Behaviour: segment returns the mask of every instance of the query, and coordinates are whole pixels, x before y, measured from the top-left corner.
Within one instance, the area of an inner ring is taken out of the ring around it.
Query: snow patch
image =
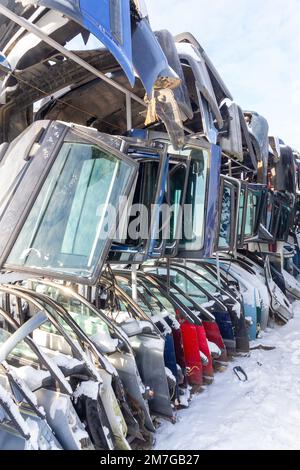
[[[92,381],[85,381],[80,384],[77,388],[74,394],[74,397],[76,401],[77,401],[79,397],[84,396],[92,399],[93,400],[97,400],[98,397],[100,384],[98,382]]]
[[[165,367],[165,369],[166,377],[171,381],[176,383],[177,382],[175,377],[169,368]]]
[[[300,361],[300,302],[295,302],[292,307],[295,317],[288,324],[283,327],[275,325],[263,334],[263,340],[252,342],[250,346],[276,346],[275,350],[266,351],[261,349],[252,351],[250,357],[241,357],[233,359],[224,373],[216,373],[214,385],[208,387],[199,396],[194,396],[189,408],[178,413],[180,418],[176,426],[165,422],[157,432],[155,449],[176,451],[191,450],[300,450],[300,411],[299,407],[300,399],[300,379],[299,375]],[[241,366],[248,375],[248,382],[238,382],[233,372],[234,366]]]
[[[202,308],[209,309],[213,307],[214,307],[215,303],[215,301],[209,301],[211,302],[202,303],[201,306]]]
[[[219,357],[220,357],[222,353],[220,349],[215,343],[208,341],[207,340],[209,348],[211,355],[213,355]]]
[[[16,368],[14,370],[16,375],[24,381],[28,388],[32,391],[34,391],[42,387],[43,381],[48,378],[50,377],[50,373],[48,371],[38,370],[30,366],[22,366],[24,367]]]
[[[209,363],[209,361],[206,355],[201,351],[200,350],[200,355],[202,364],[203,366],[207,366]]]
[[[28,436],[29,439],[30,437],[30,430],[27,423],[26,422],[21,415],[18,407],[14,401],[9,393],[0,385],[0,405],[2,404],[9,410],[19,427],[22,431],[24,435]]]
[[[236,314],[239,319],[241,318],[241,305],[237,302],[233,305],[232,309]]]
[[[108,332],[103,329],[99,329],[96,334],[92,335],[90,338],[101,350],[103,353],[108,354],[113,353],[116,351],[119,342],[118,339],[113,339]]]
[[[54,361],[57,366],[69,370],[71,370],[76,367],[80,365],[81,363],[80,361],[70,356],[63,355],[58,353],[57,353],[52,356],[51,357],[52,361]]]
[[[182,407],[188,408],[190,404],[191,398],[191,396],[190,389],[188,388],[184,389],[180,389],[179,402]]]

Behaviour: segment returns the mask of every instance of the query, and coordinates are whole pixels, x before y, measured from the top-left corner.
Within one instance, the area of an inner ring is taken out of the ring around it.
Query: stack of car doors
[[[24,219],[15,225],[16,233],[20,231],[19,243],[6,230],[7,242],[11,241],[15,247],[19,246],[20,251],[13,262],[15,271],[44,275],[54,278],[64,279],[81,284],[92,284],[96,280],[106,258],[113,237],[110,233],[103,235],[103,227],[107,222],[98,207],[106,210],[109,204],[116,208],[119,196],[127,196],[136,180],[138,164],[120,150],[122,140],[107,138],[109,143],[108,148],[96,130],[87,131],[77,127],[42,121],[35,124],[27,130],[28,147],[19,152],[19,162],[15,161],[15,171],[11,172],[10,159],[22,139],[12,143],[2,161],[2,177],[8,176],[4,169],[10,167],[10,179],[6,178],[7,188],[6,198],[3,202],[2,222],[5,227],[13,206],[23,212]],[[146,354],[141,354],[142,346],[136,346],[135,355],[126,337],[130,336],[136,340],[143,338],[145,351],[150,351],[155,343],[161,354],[161,362],[163,370],[163,342],[158,333],[152,330],[151,324],[145,320],[144,324],[127,325],[126,335],[119,336],[128,356],[127,371],[125,365],[123,373],[134,375],[133,400],[138,401],[143,413],[142,426],[147,422],[147,431],[155,431],[145,403],[147,399],[147,388],[152,389],[153,381],[162,389],[163,385],[161,377],[153,377],[158,366],[149,369],[154,372],[147,382],[144,392],[139,382],[135,360],[139,361],[140,369],[146,370]],[[88,344],[103,353],[97,341],[97,324],[92,340],[88,337],[90,325],[79,314],[78,318],[80,333],[84,335]],[[36,153],[28,159],[24,154],[31,151],[34,144]],[[116,352],[117,345],[113,344],[108,351],[104,350],[107,354]],[[25,229],[31,238],[25,240],[21,233]],[[167,380],[165,378],[165,394],[169,402]],[[85,316],[89,318],[93,313],[86,308]],[[121,358],[115,357],[116,365],[124,362]],[[99,316],[99,330],[103,329],[103,322]],[[47,150],[47,165],[42,157]],[[65,187],[65,180],[71,180],[70,186]],[[171,404],[169,405],[168,416],[172,414]],[[108,227],[113,234],[114,227]],[[153,403],[160,401],[153,397]],[[21,246],[24,239],[26,247]],[[160,391],[154,390],[158,397]],[[24,199],[26,190],[28,199]],[[3,238],[3,247],[7,245]],[[36,142],[38,133],[40,140]],[[95,218],[92,214],[99,214]]]
[[[163,416],[169,419],[173,420],[173,407],[171,401],[174,392],[175,380],[169,383],[166,371],[164,358],[165,350],[165,343],[164,338],[165,330],[158,325],[147,313],[147,305],[140,300],[135,302],[129,292],[119,287],[117,282],[112,282],[108,277],[101,278],[98,288],[106,293],[106,298],[102,305],[107,316],[113,320],[126,334],[135,354],[137,365],[139,370],[144,384],[151,392],[149,403],[151,413],[155,416]],[[99,296],[96,291],[95,300],[99,302]],[[153,365],[149,369],[149,364]]]
[[[217,371],[226,367],[232,358],[249,353],[250,343],[275,319],[285,324],[292,316],[291,300],[300,299],[300,286],[292,274],[300,272],[299,214],[300,156],[276,137],[269,137],[268,121],[254,111],[243,111],[236,103],[207,54],[192,34],[186,33],[174,37],[166,30],[152,32],[144,1],[106,2],[79,2],[56,0],[9,1],[0,3],[1,87],[0,130],[0,449],[150,449],[155,431],[162,418],[175,422],[177,408],[189,406],[191,396],[213,382]],[[85,44],[91,34],[101,43],[97,49],[82,48],[74,54],[64,46],[81,35]]]
[[[194,270],[176,263],[172,263],[169,275],[171,283],[188,297],[190,303],[194,303],[194,309],[200,306],[211,313],[219,329],[228,353],[233,354],[237,352],[247,352],[249,349],[249,345],[244,316],[241,311],[241,305],[232,298],[222,294],[217,285],[211,284],[204,286],[203,280]],[[158,269],[158,273],[162,276],[167,277],[167,269],[161,264]]]
[[[154,297],[147,295],[147,291],[141,290],[142,286],[138,285],[138,296],[134,301],[131,282],[131,274],[127,271],[114,273],[114,283],[109,285],[109,281],[106,277],[102,278],[100,286],[102,290],[106,284],[109,286],[109,293],[105,306],[108,311],[108,315],[113,316],[123,329],[128,330],[133,319],[141,324],[150,323],[163,339],[163,348],[159,363],[156,364],[157,383],[153,384],[154,398],[150,403],[150,407],[153,411],[170,418],[174,415],[170,406],[170,400],[175,404],[187,403],[188,391],[184,390],[180,394],[179,387],[181,384],[185,390],[184,370],[179,371],[178,363],[176,361],[175,345],[173,339],[173,330],[178,326],[175,317],[164,310]],[[149,359],[143,357],[143,363],[145,366],[143,375],[147,381],[146,377],[154,372],[147,370],[147,364],[152,363],[154,367],[154,358],[151,359],[151,355],[155,353],[157,362],[159,356],[156,350],[154,352],[154,344],[152,341],[152,352],[149,348]],[[168,382],[169,392],[166,386]]]
[[[2,332],[1,339],[1,387],[8,396],[11,389],[16,395],[22,416],[27,425],[28,431],[28,443],[30,443],[30,432],[38,431],[36,445],[39,447],[44,445],[44,449],[51,449],[58,442],[57,447],[72,450],[94,449],[93,445],[87,432],[76,411],[73,392],[70,384],[60,370],[55,361],[45,354],[30,337],[38,327],[48,319],[41,311],[32,319],[21,326],[6,313],[1,311]],[[20,431],[27,428],[20,420]],[[17,407],[15,403],[12,407],[12,414]],[[31,409],[33,409],[32,418],[28,418]]]
[[[38,401],[36,396],[29,388],[10,362],[19,360],[21,352],[26,357],[25,352],[29,353],[29,357],[42,361],[42,355],[38,356],[38,352],[34,344],[32,348],[29,340],[27,337],[29,331],[32,331],[28,325],[22,330],[17,328],[15,323],[6,313],[1,310],[1,340],[0,353],[1,361],[0,384],[0,440],[1,450],[57,450],[62,449],[62,442],[59,442],[54,431],[54,427],[49,424],[45,411],[38,405]],[[53,384],[56,380],[60,382],[61,392],[57,392],[57,396],[63,400],[64,396],[63,384],[55,370],[46,362],[44,366],[48,365],[43,372],[49,379],[53,378]],[[77,441],[77,446],[73,448],[82,448],[80,440],[84,435],[84,431]]]
[[[151,434],[154,430],[147,403],[147,390],[142,384],[130,346],[126,344],[126,337],[116,329],[112,330],[109,320],[101,315],[80,297],[71,291],[56,284],[33,280],[27,282],[27,286],[3,287],[1,292],[5,297],[4,301],[10,303],[5,307],[15,316],[16,312],[12,305],[17,305],[22,317],[36,317],[36,309],[45,311],[46,320],[33,335],[34,342],[59,365],[64,375],[68,377],[74,388],[75,403],[79,410],[81,420],[85,423],[96,448],[116,449],[129,449],[131,444],[135,446],[150,446],[152,441]],[[24,315],[24,304],[26,308],[26,315]],[[114,338],[110,335],[114,330]],[[88,398],[82,401],[82,397]]]
[[[202,249],[202,235],[205,240],[205,250],[211,254],[213,234],[200,234],[197,219],[200,214],[204,226],[206,219],[213,228],[218,198],[212,188],[218,184],[220,151],[205,140],[187,140],[182,151],[176,151],[176,144],[170,134],[149,135],[142,139],[134,136],[122,138],[97,133],[97,117],[90,122],[94,127],[84,127],[55,120],[39,120],[45,117],[67,118],[66,114],[55,114],[56,108],[64,100],[78,124],[89,124],[81,112],[79,121],[74,112],[79,104],[72,100],[73,79],[80,70],[68,61],[64,68],[69,71],[70,95],[65,97],[59,90],[60,83],[55,78],[61,65],[52,52],[38,40],[32,50],[22,49],[31,33],[14,30],[11,36],[19,48],[6,55],[12,71],[3,85],[7,103],[2,107],[4,139],[12,142],[1,148],[1,179],[3,183],[1,205],[2,240],[1,267],[21,273],[26,278],[29,274],[62,280],[81,285],[96,283],[113,241],[112,261],[131,263],[145,261],[149,256],[158,258],[167,253],[176,254],[179,248],[179,232],[184,219],[178,213],[186,202],[201,198],[200,211],[194,203],[192,236],[197,235],[196,249]],[[108,419],[99,420],[99,436],[88,413],[80,412],[96,448],[126,448],[136,440],[150,443],[154,426],[150,412],[173,418],[171,398],[180,399],[177,363],[171,361],[172,346],[171,337],[134,305],[129,297],[114,297],[130,311],[119,329],[116,306],[105,316],[83,299],[74,298],[72,293],[65,293],[55,286],[29,281],[21,286],[3,287],[3,306],[9,315],[14,316],[16,303],[20,328],[28,318],[35,318],[36,310],[44,311],[48,320],[37,327],[33,335],[39,347],[46,349],[48,355],[56,354],[79,357],[73,342],[83,345],[94,360],[85,360],[87,369],[93,369],[99,384],[103,381],[103,413]],[[116,203],[129,196],[137,203],[143,203],[147,208],[155,204],[159,209],[151,215],[146,234],[134,243],[126,232],[124,241],[116,239],[113,216],[105,214],[110,206],[117,208],[116,218],[123,228],[121,219],[125,206]],[[55,11],[45,10],[43,2],[37,11],[27,8],[29,17],[38,27],[50,21],[61,28],[57,31],[44,30],[63,42],[72,38],[79,27],[68,20],[68,10],[62,20],[57,13],[60,9],[57,1]],[[51,82],[56,83],[58,94],[50,104],[46,99],[32,124],[31,105],[41,98],[35,85],[36,77],[42,74],[49,81],[43,85],[46,96]],[[169,240],[164,240],[160,229],[163,224],[160,206],[178,204],[172,216]],[[113,51],[129,77],[128,64],[121,61],[119,51]],[[68,379],[78,387],[76,375],[69,372]],[[107,55],[106,72],[111,71],[111,56]],[[176,392],[171,393],[170,380],[174,376]],[[87,61],[95,58],[95,54],[82,54]],[[205,363],[210,361],[210,350],[202,358]],[[202,371],[198,376],[197,386],[202,386]],[[89,78],[81,71],[80,81]],[[149,82],[145,81],[146,91],[150,94]],[[194,321],[201,327],[201,321],[194,315]],[[182,382],[185,383],[185,372],[182,367]],[[199,355],[198,366],[202,369],[202,361]],[[19,105],[22,96],[23,116]],[[14,106],[6,110],[8,101]],[[60,365],[67,362],[60,357]],[[207,190],[209,203],[206,211]],[[43,62],[46,55],[49,62]],[[95,405],[89,405],[93,412]]]
[[[213,315],[209,312],[210,304],[202,305],[203,302],[203,293],[198,292],[198,296],[202,298],[198,303],[196,302],[170,277],[172,270],[165,270],[163,266],[147,266],[144,267],[145,274],[142,276],[159,285],[161,293],[166,297],[167,296],[171,299],[176,308],[177,317],[181,325],[181,329],[184,349],[188,369],[193,370],[193,366],[189,364],[188,354],[195,355],[194,347],[191,349],[191,337],[194,336],[194,340],[196,352],[200,350],[200,358],[204,359],[203,375],[206,380],[211,380],[212,375],[211,360],[212,355],[217,359],[223,361],[227,361],[227,351],[218,326]],[[207,364],[205,358],[209,360]]]
[[[205,353],[198,346],[194,352],[194,361],[191,366],[186,350],[185,325],[187,323],[191,324],[194,332],[200,323],[194,315],[187,313],[183,307],[179,313],[178,304],[173,300],[172,295],[167,296],[159,283],[150,276],[140,274],[138,277],[138,298],[149,304],[149,312],[160,329],[164,331],[165,339],[165,362],[166,366],[172,373],[176,380],[177,390],[177,397],[179,404],[186,403],[189,392],[188,388],[186,387],[187,383],[195,389],[200,388],[205,380],[211,381],[213,376],[211,357],[208,344],[203,342]],[[121,284],[123,289],[130,289],[131,280],[127,272],[117,273],[118,284]]]
[[[223,199],[222,206],[223,212],[220,218],[220,238],[217,242],[220,264],[214,259],[211,263],[237,279],[244,294],[244,304],[246,316],[251,322],[250,339],[255,339],[260,330],[265,330],[268,324],[269,315],[273,314],[287,322],[290,317],[291,307],[280,288],[274,283],[269,266],[270,249],[278,239],[278,223],[281,217],[274,202],[277,198],[267,186],[255,183],[241,182],[228,177],[223,177]],[[260,269],[252,265],[249,257],[257,256],[263,259]],[[242,251],[245,264],[242,266],[240,255]]]

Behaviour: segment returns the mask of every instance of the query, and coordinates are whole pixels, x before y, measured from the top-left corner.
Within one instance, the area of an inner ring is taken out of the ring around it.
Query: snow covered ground
[[[283,327],[276,326],[266,332],[260,340],[252,343],[251,347],[260,345],[277,347],[272,351],[255,350],[251,352],[251,357],[245,358],[236,358],[228,367],[226,372],[216,374],[215,382],[201,394],[193,398],[190,408],[178,413],[178,422],[174,425],[164,422],[157,433],[156,450],[238,450],[242,449],[257,450],[263,450],[300,449],[300,301],[293,305],[295,317],[289,324]],[[248,382],[239,382],[233,371],[234,366],[242,366],[249,378]]]

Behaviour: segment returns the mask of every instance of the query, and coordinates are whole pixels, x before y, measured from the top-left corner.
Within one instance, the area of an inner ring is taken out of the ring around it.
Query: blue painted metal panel
[[[137,23],[132,35],[132,43],[133,61],[134,67],[138,74],[148,95],[151,96],[152,90],[158,77],[171,77],[177,79],[179,79],[178,75],[170,68],[166,57],[160,45],[151,28],[147,18],[144,18]]]
[[[104,46],[112,53],[123,69],[133,87],[135,80],[134,69],[132,61],[131,24],[130,9],[130,0],[38,0],[37,4],[59,11],[85,28],[104,44]]]
[[[135,70],[142,82],[149,97],[151,96],[154,85],[159,77],[164,77],[174,79],[179,85],[179,77],[169,65],[166,57],[160,45],[151,28],[148,18],[142,18],[135,21],[133,31],[131,21],[130,0],[37,0],[37,4],[49,8],[56,10],[78,23],[86,29],[102,42],[105,47],[112,53],[123,69],[133,87],[135,80]]]
[[[178,377],[177,364],[173,336],[169,334],[165,336],[165,341],[164,356],[165,366],[170,370],[176,379],[177,383],[178,381]]]
[[[214,311],[213,314],[216,320],[216,322],[219,327],[221,335],[224,341],[230,341],[235,342],[235,335],[230,315],[228,312],[220,312]]]

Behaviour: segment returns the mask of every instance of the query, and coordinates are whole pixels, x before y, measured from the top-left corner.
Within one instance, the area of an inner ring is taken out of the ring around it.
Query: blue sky
[[[281,137],[290,145],[300,149],[300,0],[146,0],[153,29],[168,29],[174,34],[185,31],[192,32],[209,55],[238,103],[245,109],[255,110],[267,118],[272,133]]]

